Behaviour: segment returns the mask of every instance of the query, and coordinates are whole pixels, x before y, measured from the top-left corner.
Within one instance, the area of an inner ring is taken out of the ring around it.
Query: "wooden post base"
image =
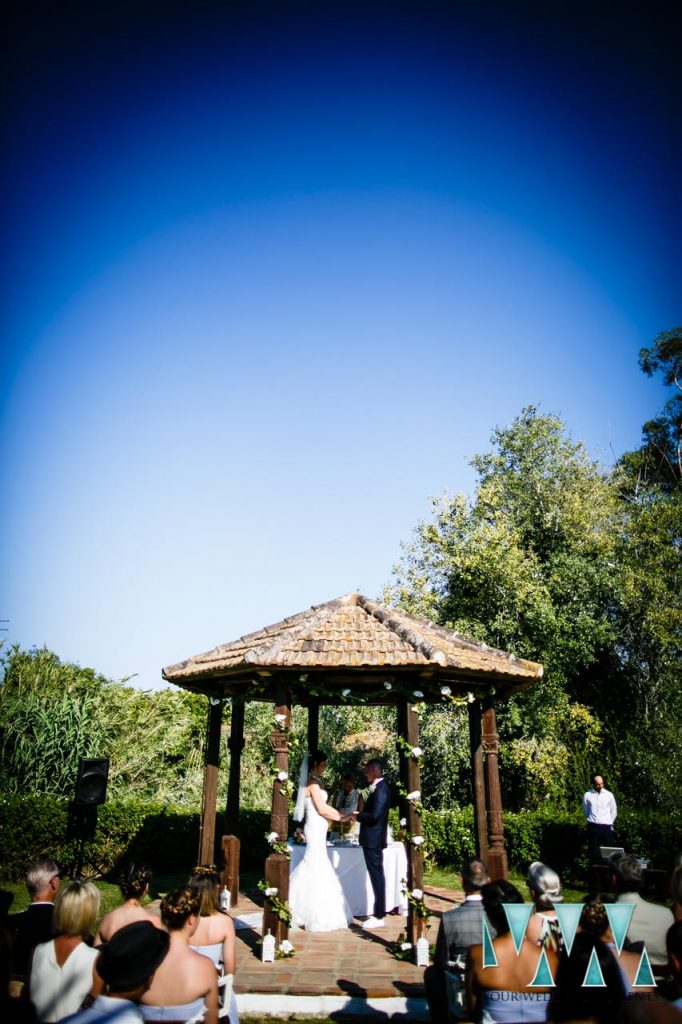
[[[234,835],[223,835],[221,840],[222,852],[225,867],[222,876],[222,882],[227,888],[230,894],[230,905],[232,909],[238,905],[239,893],[240,844],[240,840]]]
[[[487,864],[491,880],[499,880],[508,878],[508,864],[506,851],[503,846],[501,849],[489,849],[487,860]]]
[[[289,860],[284,854],[272,853],[267,858],[265,864],[265,881],[267,886],[278,888],[277,896],[282,903],[287,902],[289,893]],[[279,918],[272,908],[266,896],[264,905],[263,924],[263,936],[267,935],[268,931],[275,936],[277,946],[288,937],[288,925]]]

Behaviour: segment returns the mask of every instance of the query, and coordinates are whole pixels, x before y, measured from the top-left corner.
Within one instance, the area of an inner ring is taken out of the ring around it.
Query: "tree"
[[[608,774],[629,797],[640,800],[644,791],[651,806],[670,806],[680,773],[671,770],[669,752],[682,753],[679,741],[671,735],[682,711],[678,686],[682,629],[680,606],[680,489],[641,474],[632,458],[606,474],[588,455],[583,445],[570,440],[561,421],[529,406],[507,427],[493,431],[491,450],[471,460],[479,475],[473,499],[460,495],[433,500],[433,518],[419,524],[396,569],[387,597],[411,611],[546,666],[542,682],[499,708],[498,720],[503,741],[503,779],[509,806],[533,806],[546,798],[573,806],[594,769]]]
[[[639,355],[639,367],[649,376],[661,373],[664,384],[673,390],[659,414],[642,426],[643,442],[639,449],[625,454],[619,461],[634,494],[641,487],[657,485],[668,492],[673,492],[679,487],[682,480],[682,326],[658,335],[651,347],[641,349]]]

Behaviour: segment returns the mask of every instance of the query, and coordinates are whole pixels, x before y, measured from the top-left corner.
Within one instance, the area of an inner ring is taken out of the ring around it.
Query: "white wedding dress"
[[[338,879],[327,856],[326,839],[329,821],[318,813],[309,794],[305,800],[305,817],[304,832],[306,840],[306,850],[302,860],[291,875],[289,891],[289,902],[292,913],[292,924],[312,932],[324,932],[347,928],[352,916]],[[322,799],[327,803],[327,793],[321,790]]]

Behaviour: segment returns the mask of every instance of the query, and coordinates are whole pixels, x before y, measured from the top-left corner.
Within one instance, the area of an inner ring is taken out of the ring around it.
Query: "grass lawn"
[[[462,890],[459,872],[452,868],[434,867],[424,871],[424,884],[457,890]],[[95,883],[101,894],[101,916],[120,904],[121,894],[116,884],[99,880]],[[15,913],[25,908],[30,903],[24,882],[2,882],[0,887],[14,896],[9,912]],[[151,897],[155,899],[188,881],[186,874],[154,878]],[[254,890],[261,875],[258,871],[242,872],[240,883],[242,890]],[[530,897],[523,874],[512,870],[509,876],[526,900],[530,901]],[[573,903],[580,902],[587,890],[579,890],[563,888],[565,902]]]

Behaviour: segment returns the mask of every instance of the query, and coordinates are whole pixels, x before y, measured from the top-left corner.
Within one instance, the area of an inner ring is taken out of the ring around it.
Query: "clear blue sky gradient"
[[[148,687],[160,685],[160,667],[355,588],[376,596],[433,494],[474,488],[468,459],[529,402],[556,413],[604,464],[638,443],[642,423],[660,407],[664,393],[637,370],[637,350],[679,320],[679,38],[670,5],[423,3],[229,5],[140,3],[15,4],[5,122],[3,353],[0,409],[3,479],[1,617],[10,618],[9,642],[49,646],[63,657]]]

